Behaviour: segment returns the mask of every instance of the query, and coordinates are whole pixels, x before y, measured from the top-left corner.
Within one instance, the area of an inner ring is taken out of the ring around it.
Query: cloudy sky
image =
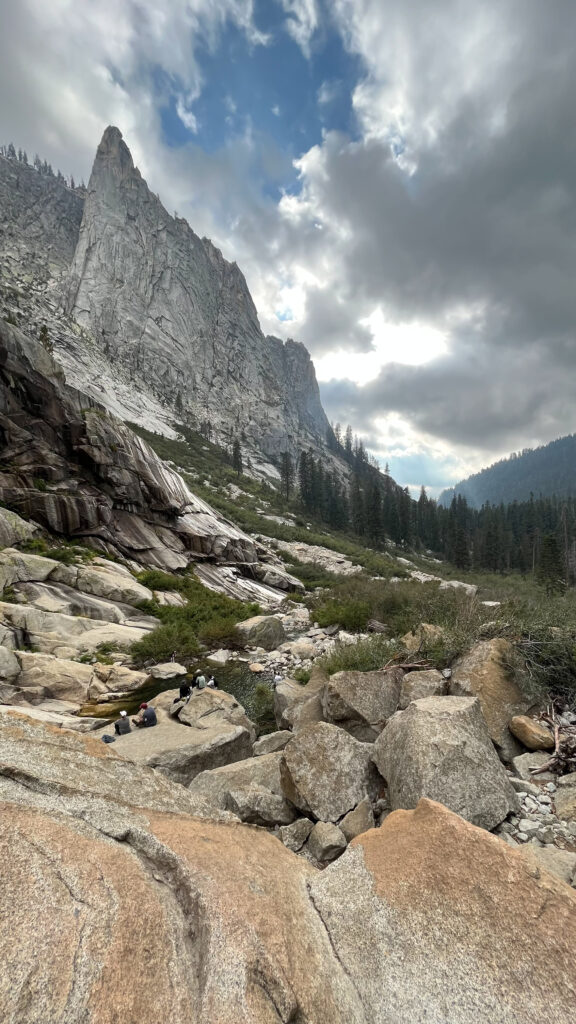
[[[576,4],[569,0],[211,0],[0,0],[0,140],[37,152],[64,171],[87,179],[97,141],[107,123],[120,127],[140,169],[169,210],[187,218],[196,232],[210,236],[244,271],[267,332],[304,341],[314,358],[326,409],[333,421],[350,422],[403,485],[427,485],[433,493],[506,453],[576,431],[575,373],[576,365]]]

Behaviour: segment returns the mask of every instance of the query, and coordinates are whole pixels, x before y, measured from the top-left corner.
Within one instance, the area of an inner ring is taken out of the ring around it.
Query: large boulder
[[[165,681],[178,680],[187,674],[186,667],[176,662],[167,662],[153,665],[149,671],[151,676],[154,680]]]
[[[558,848],[552,845],[539,846],[530,843],[518,846],[519,853],[536,869],[543,868],[569,885],[576,885],[576,852]]]
[[[186,786],[200,773],[223,765],[242,760],[251,755],[253,738],[249,732],[242,727],[220,722],[212,728],[187,730],[188,741],[171,749],[165,749],[149,756],[145,763],[161,772],[173,781]],[[156,730],[141,730],[143,735]],[[184,727],[174,726],[180,730]]]
[[[383,729],[389,717],[397,710],[404,672],[399,667],[386,670],[361,672],[357,671],[342,671],[331,676],[325,686],[323,698],[323,707],[325,720],[336,724],[359,740],[366,742],[373,742]]]
[[[412,671],[405,674],[402,681],[399,703],[399,708],[404,711],[412,701],[432,696],[440,696],[446,694],[448,682],[439,671],[432,669],[420,671]]]
[[[253,750],[254,757],[283,750],[292,737],[292,733],[288,730],[279,730],[263,736],[254,743]]]
[[[21,670],[17,680],[18,687],[22,689],[42,686],[46,696],[56,699],[73,701],[80,705],[87,700],[93,675],[93,666],[65,659],[56,658],[50,655],[20,651],[16,654]]]
[[[407,709],[392,717],[374,746],[374,761],[388,785],[388,799],[392,809],[413,809],[423,796],[440,802],[469,821],[486,829],[492,829],[519,807],[518,799],[494,750],[477,698],[431,697],[412,702]]]
[[[0,548],[4,548],[28,539],[38,532],[38,527],[35,525],[26,521],[14,512],[4,508],[0,507]]]
[[[266,616],[260,615],[237,623],[235,627],[235,633],[242,646],[254,648],[259,647],[271,652],[286,640],[286,635],[281,622],[276,616]]]
[[[114,647],[126,648],[141,638],[157,624],[156,620],[150,620],[149,624],[137,626],[99,621],[52,612],[47,612],[33,606],[0,602],[0,622],[26,635],[30,645],[36,648],[39,653],[52,654],[57,657],[70,658],[85,653],[93,653],[103,643]]]
[[[151,770],[126,762],[103,744],[20,721],[12,720],[0,745],[0,846],[3,906],[0,934],[0,1018],[4,1024],[29,1024],[84,1021],[189,1024],[194,1021],[234,1024],[276,1024],[290,1020],[305,1024],[366,1024],[360,997],[332,951],[328,935],[308,894],[308,882],[318,872],[264,831],[244,824],[201,820],[191,794]]]
[[[204,801],[207,805],[216,809],[224,810],[229,806],[231,794],[249,790],[256,786],[262,788],[279,797],[283,797],[280,772],[281,752],[250,758],[199,773],[189,786],[190,793]]]
[[[508,727],[512,718],[527,711],[531,702],[525,698],[513,677],[510,666],[513,656],[511,644],[501,637],[477,643],[453,664],[448,693],[454,696],[478,697],[492,739],[502,759],[508,762],[522,753],[522,746],[512,735]]]
[[[276,825],[287,826],[295,820],[297,813],[292,805],[281,796],[273,793],[263,786],[253,785],[246,788],[231,791],[227,800],[227,808],[242,821],[266,827],[272,827]]]
[[[283,791],[288,800],[306,814],[320,820],[335,822],[355,806],[367,795],[376,795],[382,783],[371,761],[373,744],[359,742],[347,733],[329,723],[318,723],[305,729],[293,738],[281,754],[281,774]]]
[[[250,735],[252,743],[256,737],[256,730],[254,724],[248,717],[243,706],[230,694],[220,689],[216,690],[207,687],[199,693],[193,693],[189,701],[183,705],[177,713],[178,720],[183,724],[199,730],[206,729],[212,729],[220,723],[227,723],[244,728]],[[171,696],[176,691],[169,691],[166,696]],[[161,701],[154,701],[164,707]]]
[[[570,1024],[576,999],[574,949],[576,942],[576,893],[544,870],[533,870],[517,851],[437,804],[423,799],[414,811],[398,811],[388,816],[382,827],[356,838],[337,862],[309,882],[314,903],[327,928],[337,956],[360,993],[366,1022],[370,1024],[414,1024],[426,1021],[436,1024],[522,1024],[545,1021]]]
[[[300,684],[295,680],[287,678],[277,685],[274,690],[274,711],[275,719],[279,729],[284,729],[292,726],[292,714],[295,707],[310,699],[310,695],[304,686]]]

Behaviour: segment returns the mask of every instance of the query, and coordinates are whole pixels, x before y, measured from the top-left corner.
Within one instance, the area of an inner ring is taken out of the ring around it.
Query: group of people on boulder
[[[144,702],[140,706],[138,713],[131,721],[126,710],[120,710],[120,716],[114,724],[115,736],[107,735],[102,736],[102,740],[106,743],[114,742],[116,736],[126,735],[132,731],[132,725],[136,728],[148,728],[158,724],[155,707]],[[213,674],[209,675],[207,680],[205,673],[199,670],[194,675],[191,683],[186,680],[182,682],[179,688],[179,696],[175,698],[173,704],[187,703],[194,691],[199,692],[206,688],[219,689],[218,685]]]

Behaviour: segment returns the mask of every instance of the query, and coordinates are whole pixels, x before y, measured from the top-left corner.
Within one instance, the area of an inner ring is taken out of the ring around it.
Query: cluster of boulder
[[[222,1024],[412,1024],[425,1021],[467,1024],[548,1020],[568,1024],[576,1001],[576,893],[564,882],[493,835],[433,800],[421,799],[414,810],[396,810],[352,841],[340,858],[322,870],[292,851],[305,841],[312,855],[327,848],[332,831],[344,833],[346,817],[336,784],[323,795],[317,787],[320,771],[296,762],[297,743],[311,753],[311,737],[322,752],[338,734],[341,778],[353,802],[365,787],[372,796],[377,770],[363,749],[376,747],[327,722],[301,731],[282,752],[263,754],[198,775],[191,786],[176,785],[161,771],[130,761],[92,736],[54,729],[12,710],[0,720],[0,777],[3,922],[0,932],[0,1018],[7,1024],[36,1024],[40,1022],[137,1020],[142,1024],[218,1021]],[[266,829],[241,822],[225,807],[257,806],[256,770],[265,793],[280,779],[307,814],[282,828],[285,845]],[[439,700],[473,702],[471,698],[437,697],[418,702]],[[241,775],[252,764],[251,789]],[[312,826],[310,807],[325,818]],[[358,781],[356,791],[348,780],[351,768]]]

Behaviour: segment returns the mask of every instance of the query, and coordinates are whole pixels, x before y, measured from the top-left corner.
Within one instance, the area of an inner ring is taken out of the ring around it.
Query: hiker
[[[157,716],[154,708],[145,703],[140,705],[139,713],[136,718],[132,719],[132,724],[138,728],[155,726],[157,723]]]
[[[277,672],[274,676],[273,681],[273,689],[277,689],[276,688],[279,684],[283,682],[283,676],[278,673]]]
[[[214,689],[219,688],[218,684],[215,679],[214,675],[211,675],[207,683],[207,687],[213,688]]]
[[[114,724],[114,730],[117,735],[122,735],[127,734],[131,732],[131,727],[129,719],[125,710],[120,710],[120,717]]]
[[[198,690],[201,690],[205,688],[207,684],[206,678],[202,672],[195,678],[195,685]]]
[[[180,703],[181,701],[188,702],[190,698],[191,694],[191,686],[188,681],[184,681],[179,688],[179,696],[174,699],[173,704]]]

